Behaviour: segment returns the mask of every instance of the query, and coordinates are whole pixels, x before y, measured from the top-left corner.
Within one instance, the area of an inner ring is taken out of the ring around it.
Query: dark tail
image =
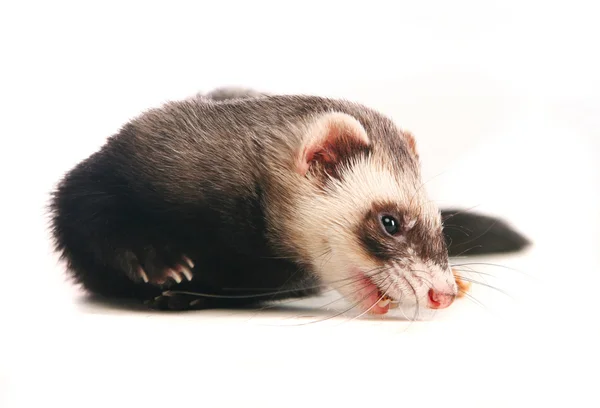
[[[441,211],[444,224],[444,233],[448,247],[450,257],[465,255],[463,256],[509,253],[521,251],[531,244],[528,239],[501,219],[458,209],[445,209]]]

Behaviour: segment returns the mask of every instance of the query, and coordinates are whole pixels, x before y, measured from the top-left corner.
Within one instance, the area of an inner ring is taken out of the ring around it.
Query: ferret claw
[[[178,265],[178,272],[182,273],[188,281],[191,281],[193,277],[193,272],[192,274],[191,269],[184,265]]]
[[[169,268],[167,271],[167,276],[171,277],[176,283],[180,283],[182,282],[182,278],[178,271],[172,270],[174,269]]]
[[[192,269],[194,268],[194,264],[192,260],[191,260],[186,256],[185,255],[182,257],[184,260],[188,265],[190,269]],[[191,281],[191,278],[190,279]]]
[[[152,267],[152,264],[142,267],[139,263],[136,268],[136,274],[132,278],[137,281],[142,281],[145,283],[161,286],[168,284],[169,280],[177,284],[179,284],[185,281],[191,281],[193,277],[192,267],[193,263],[188,257],[183,256],[180,262],[171,266],[164,266]]]
[[[171,277],[176,283],[180,283],[184,280],[191,281],[193,277],[193,274],[190,269],[185,265],[179,264],[174,268],[176,269],[170,268],[167,271],[167,276]]]
[[[142,267],[140,265],[138,268],[138,274],[142,279],[145,283],[148,283],[149,281],[148,277],[146,273]]]

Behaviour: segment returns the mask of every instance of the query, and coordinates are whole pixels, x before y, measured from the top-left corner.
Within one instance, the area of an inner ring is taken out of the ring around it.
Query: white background
[[[597,406],[599,245],[600,63],[598,59],[598,11],[593,2],[518,2],[505,0],[496,2],[228,2],[113,2],[0,2],[0,151],[2,256],[0,311],[0,407],[75,406],[226,406],[420,406]],[[475,270],[495,275],[486,281],[511,293],[512,298],[480,285],[472,291],[481,304],[466,300],[412,324],[398,312],[382,319],[344,317],[306,325],[336,312],[316,308],[323,300],[292,304],[298,308],[259,312],[204,312],[168,315],[119,310],[88,302],[64,280],[63,270],[52,253],[45,229],[44,207],[48,192],[64,172],[98,148],[119,126],[148,107],[223,85],[244,85],[270,92],[305,93],[351,98],[380,109],[416,135],[431,196],[441,205],[460,205],[503,216],[536,243],[525,254],[483,259],[507,267],[477,266]]]

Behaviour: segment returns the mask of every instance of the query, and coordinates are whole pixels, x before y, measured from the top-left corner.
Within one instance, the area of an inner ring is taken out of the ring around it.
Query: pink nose
[[[428,293],[429,299],[429,307],[433,309],[441,309],[446,308],[452,304],[454,300],[455,296],[451,294],[444,293],[435,291],[431,288]]]

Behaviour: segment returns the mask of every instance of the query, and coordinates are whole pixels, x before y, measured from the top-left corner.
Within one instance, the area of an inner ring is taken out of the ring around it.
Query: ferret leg
[[[137,218],[131,216],[131,209],[121,201],[118,195],[99,190],[96,182],[91,190],[88,185],[78,185],[68,179],[56,195],[53,205],[53,231],[57,248],[66,262],[70,274],[90,292],[109,297],[150,298],[160,293],[162,289],[194,280],[194,258],[188,255],[177,245],[172,246],[167,243],[177,241],[169,232],[160,225],[160,220],[149,217]],[[77,182],[81,176],[73,176]]]

